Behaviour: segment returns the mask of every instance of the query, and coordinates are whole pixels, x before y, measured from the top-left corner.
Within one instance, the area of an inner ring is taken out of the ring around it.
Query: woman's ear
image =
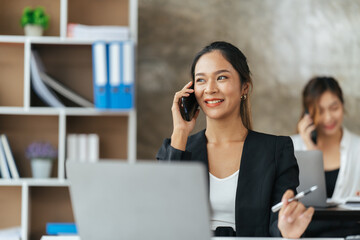
[[[248,94],[249,90],[249,83],[243,83],[241,87],[241,96],[246,95]]]

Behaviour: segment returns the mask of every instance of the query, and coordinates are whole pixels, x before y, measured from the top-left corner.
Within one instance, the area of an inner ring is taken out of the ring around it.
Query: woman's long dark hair
[[[241,88],[244,83],[248,83],[251,91],[253,85],[252,83],[252,79],[250,75],[251,73],[245,56],[238,48],[231,44],[226,42],[221,41],[217,41],[212,43],[201,50],[195,57],[192,64],[191,69],[191,75],[194,84],[195,72],[195,67],[200,57],[207,53],[214,51],[220,51],[224,58],[232,65],[234,69],[238,72],[241,83]],[[252,129],[252,122],[250,102],[250,91],[249,91],[246,99],[241,101],[240,110],[240,115],[243,123],[246,128],[250,130]]]

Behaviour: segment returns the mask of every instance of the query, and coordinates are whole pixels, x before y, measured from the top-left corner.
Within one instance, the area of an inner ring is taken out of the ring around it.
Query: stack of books
[[[46,224],[46,236],[42,236],[41,240],[80,240],[79,236],[77,234],[77,228],[75,223],[60,223],[50,222]]]
[[[106,39],[107,40],[116,40],[120,41],[129,39],[130,33],[129,27],[125,26],[92,26],[74,23],[70,23],[68,24],[67,33],[67,37],[69,38],[80,39],[92,40],[93,41]]]
[[[67,159],[69,160],[73,160],[83,162],[97,162],[99,159],[99,136],[96,134],[68,134],[67,139]]]

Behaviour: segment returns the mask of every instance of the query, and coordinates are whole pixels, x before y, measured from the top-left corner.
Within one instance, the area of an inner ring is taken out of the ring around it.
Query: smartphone
[[[315,144],[317,144],[317,134],[316,130],[313,130],[310,135],[311,139],[314,143]],[[309,113],[308,109],[305,109],[305,113],[308,114],[309,114]]]
[[[183,119],[187,121],[191,121],[195,114],[199,106],[196,100],[195,94],[193,93],[192,93],[187,97],[182,97],[179,104],[180,106],[180,112]],[[189,88],[193,89],[194,88],[193,86],[195,85],[193,85]]]

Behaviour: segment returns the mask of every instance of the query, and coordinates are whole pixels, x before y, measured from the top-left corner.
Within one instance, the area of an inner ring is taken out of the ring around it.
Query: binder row
[[[116,41],[107,43],[103,41],[98,41],[92,44],[93,68],[94,98],[95,106],[96,108],[105,109],[132,109],[134,106],[134,77],[135,73],[134,68],[135,63],[134,56],[134,43],[131,41]]]

